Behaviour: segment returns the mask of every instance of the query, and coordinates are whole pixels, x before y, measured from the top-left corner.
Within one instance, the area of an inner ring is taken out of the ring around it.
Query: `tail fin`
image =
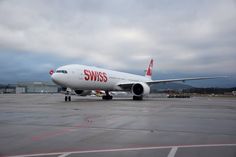
[[[145,78],[146,77],[151,79],[152,75],[153,61],[153,60],[152,58],[147,69],[146,70]]]

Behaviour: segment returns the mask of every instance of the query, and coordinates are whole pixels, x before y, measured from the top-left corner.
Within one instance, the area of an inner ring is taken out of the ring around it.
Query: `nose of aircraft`
[[[62,86],[67,86],[68,85],[67,82],[67,73],[62,73],[67,70],[56,70],[59,72],[54,72],[53,70],[49,70],[51,71],[49,72],[51,76],[52,81],[56,84]]]
[[[51,78],[54,83],[58,84],[58,78],[54,72],[51,76]]]
[[[54,72],[51,76],[52,81],[56,84],[62,86],[64,86],[65,83],[64,78],[61,74],[55,73]]]
[[[51,76],[52,81],[57,84],[58,84],[57,81],[58,83],[57,79],[56,74],[55,74],[53,69],[52,68],[49,72],[49,73]]]

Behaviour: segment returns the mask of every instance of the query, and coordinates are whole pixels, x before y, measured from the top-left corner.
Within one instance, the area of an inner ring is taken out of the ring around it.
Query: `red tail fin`
[[[148,67],[146,71],[145,77],[147,77],[151,79],[152,73],[153,63],[153,59],[151,59],[151,60]]]

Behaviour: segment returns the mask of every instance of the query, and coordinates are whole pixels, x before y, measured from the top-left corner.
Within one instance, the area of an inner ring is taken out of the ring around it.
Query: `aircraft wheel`
[[[68,99],[66,95],[65,98],[66,103]]]
[[[106,95],[102,96],[102,99],[105,100],[110,100],[114,97],[110,95],[109,96],[109,91],[105,91]]]
[[[68,96],[68,101],[71,101],[71,96]]]
[[[141,96],[133,96],[133,100],[143,100],[143,97]]]
[[[113,96],[109,95],[106,95],[101,98],[104,100],[112,100]]]

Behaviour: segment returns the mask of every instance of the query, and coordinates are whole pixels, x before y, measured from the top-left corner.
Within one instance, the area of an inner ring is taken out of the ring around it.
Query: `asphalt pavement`
[[[110,101],[104,101],[97,97],[82,97],[72,96],[72,102],[64,102],[64,96],[60,94],[8,94],[4,95],[0,95],[0,156],[51,156],[70,157],[79,156],[83,157],[116,156],[125,156],[130,157],[134,156],[187,157],[236,157],[236,98],[201,97],[183,98],[145,98],[144,101],[134,101],[130,98],[116,98]]]

